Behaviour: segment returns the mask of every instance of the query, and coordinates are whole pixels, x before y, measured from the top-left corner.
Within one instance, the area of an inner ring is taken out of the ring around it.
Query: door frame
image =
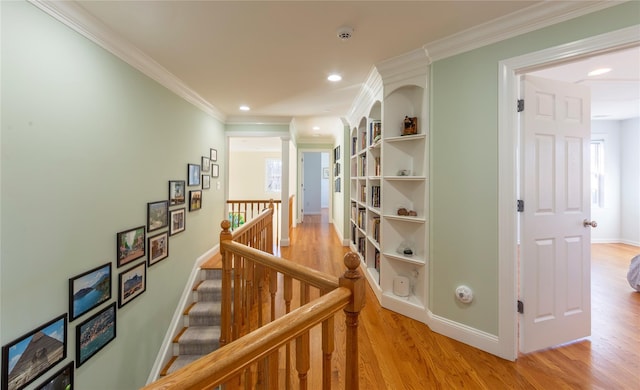
[[[519,276],[517,265],[518,231],[516,206],[518,190],[518,173],[521,155],[519,137],[519,122],[516,110],[516,102],[519,96],[519,75],[527,71],[608,51],[640,44],[640,26],[630,27],[577,41],[507,59],[499,62],[498,121],[498,209],[499,314],[498,355],[508,360],[516,360],[518,355],[518,314],[516,310]]]
[[[303,223],[304,214],[303,216],[304,194],[302,188],[304,184],[304,163],[303,159],[304,153],[329,153],[329,187],[328,191],[329,213],[329,224],[333,223],[332,215],[333,199],[331,185],[333,178],[333,171],[331,168],[331,157],[332,149],[322,148],[315,149],[309,148],[297,149],[297,188],[296,190],[298,195],[297,198],[297,223]]]

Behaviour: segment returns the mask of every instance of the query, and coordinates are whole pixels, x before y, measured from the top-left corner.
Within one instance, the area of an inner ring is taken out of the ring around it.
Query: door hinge
[[[521,112],[524,111],[524,99],[518,99],[517,102],[517,112]]]
[[[524,312],[524,305],[522,301],[518,300],[517,303],[517,312],[521,314],[525,313]]]
[[[524,201],[522,200],[517,200],[517,212],[524,212]]]

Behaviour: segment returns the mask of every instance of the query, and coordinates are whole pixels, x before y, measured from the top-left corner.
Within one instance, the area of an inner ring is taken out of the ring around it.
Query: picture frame
[[[2,347],[2,390],[21,390],[53,367],[59,362],[65,359],[67,355],[67,315],[66,313],[55,318],[8,343]]]
[[[201,209],[202,205],[202,191],[200,190],[192,190],[194,191],[190,191],[190,193],[189,200],[190,198],[189,207],[189,211],[195,211]]]
[[[188,164],[188,175],[187,186],[195,186],[200,185],[200,177],[201,173],[200,172],[201,166],[198,164]]]
[[[185,181],[183,180],[172,180],[168,182],[169,184],[169,206],[179,205],[185,203],[186,192]]]
[[[329,177],[329,169],[328,167],[324,167],[322,171],[323,179],[328,179]]]
[[[210,148],[210,158],[211,162],[216,162],[217,160],[217,150],[212,148],[211,150]]]
[[[74,390],[74,362],[72,361],[65,366],[42,383],[36,390]]]
[[[150,232],[158,230],[164,228],[168,226],[168,201],[166,200],[161,201],[151,202],[147,203],[147,231]]]
[[[202,189],[210,189],[210,186],[211,176],[207,175],[202,175]]]
[[[119,289],[118,308],[122,307],[146,291],[146,263],[143,262],[119,274]]]
[[[169,233],[167,231],[148,238],[148,266],[151,266],[168,257],[169,253]]]
[[[72,321],[112,298],[112,263],[108,262],[69,279],[69,321]]]
[[[103,349],[107,345],[116,338],[116,302],[109,305],[80,324],[76,326],[76,369],[86,362],[93,356]]]
[[[186,209],[185,207],[173,210],[170,211],[170,220],[169,235],[172,236],[179,233],[184,231],[186,227]]]
[[[203,156],[201,158],[201,172],[204,173],[209,173],[211,168],[211,161],[209,157]]]
[[[217,164],[212,164],[211,177],[216,178],[220,177],[219,176],[219,165]]]
[[[145,241],[146,237],[145,230],[145,225],[117,233],[116,240],[117,266],[119,267],[145,256],[146,252]]]

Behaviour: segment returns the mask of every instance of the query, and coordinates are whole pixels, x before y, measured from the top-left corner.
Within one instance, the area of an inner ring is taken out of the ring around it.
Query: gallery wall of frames
[[[210,148],[208,156],[201,156],[199,162],[186,164],[186,177],[168,181],[168,192],[146,204],[146,221],[140,221],[141,225],[127,228],[115,233],[115,260],[96,266],[68,279],[68,313],[64,313],[17,338],[2,347],[2,357],[1,390],[20,390],[42,378],[66,358],[68,351],[67,335],[71,323],[75,322],[75,360],[64,365],[37,385],[36,389],[74,389],[74,372],[116,338],[117,311],[143,294],[146,290],[148,269],[169,257],[170,238],[185,231],[188,213],[202,210],[202,192],[210,189],[211,179],[219,177],[220,168],[217,162],[217,149]],[[118,292],[113,291],[114,284]]]

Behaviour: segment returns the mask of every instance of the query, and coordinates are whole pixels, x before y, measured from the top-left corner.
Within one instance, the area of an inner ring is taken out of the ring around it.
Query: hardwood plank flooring
[[[592,253],[592,336],[575,342],[519,357],[516,362],[507,361],[431,331],[426,325],[380,307],[371,289],[367,288],[367,303],[360,317],[359,338],[360,370],[360,389],[634,389],[640,389],[640,294],[627,285],[626,276],[630,259],[640,253],[640,248],[621,244],[593,244]],[[292,230],[291,246],[281,248],[282,257],[339,277],[344,270],[342,258],[349,248],[342,247],[325,214],[316,216],[305,216],[304,222]],[[333,356],[333,388],[344,389],[344,314],[336,317],[336,350]],[[309,374],[309,389],[321,389],[321,371],[320,334],[317,328],[311,331],[312,370]],[[294,389],[297,381],[293,378]]]

